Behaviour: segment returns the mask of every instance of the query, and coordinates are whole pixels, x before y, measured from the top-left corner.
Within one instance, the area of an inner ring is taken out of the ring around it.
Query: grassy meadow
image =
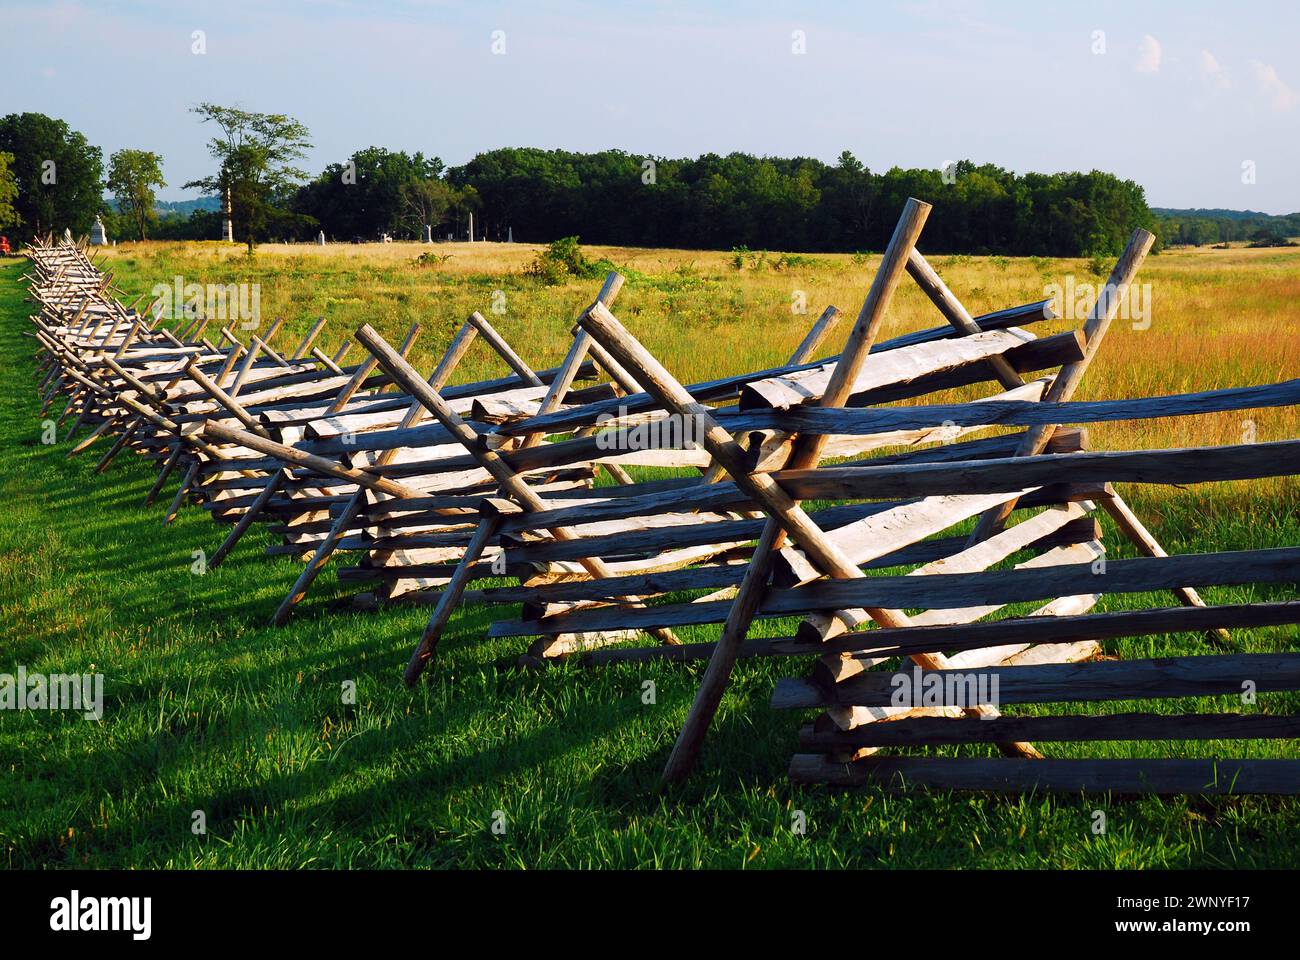
[[[994,797],[793,787],[784,775],[804,715],[767,708],[774,681],[806,669],[798,659],[741,662],[692,781],[660,793],[657,779],[704,666],[632,665],[587,672],[569,665],[537,674],[496,671],[495,660],[521,650],[518,641],[483,639],[488,622],[506,614],[475,606],[458,611],[425,683],[408,692],[399,676],[428,608],[354,612],[328,569],[284,629],[264,625],[301,568],[293,559],[260,555],[271,536],[254,529],[227,563],[201,577],[190,572],[193,550],[214,550],[225,532],[192,506],[164,530],[164,503],[140,507],[155,474],[144,462],[122,459],[96,476],[94,451],[68,460],[66,442],[43,446],[18,260],[0,261],[0,503],[0,672],[104,672],[105,717],[0,712],[0,867],[774,867],[1115,868],[1293,866],[1300,852],[1300,800],[1269,798]],[[239,246],[127,242],[102,252],[125,301],[171,281],[260,284],[262,315],[287,320],[276,342],[291,347],[319,315],[331,318],[319,342],[331,354],[364,321],[395,342],[415,320],[424,327],[411,358],[426,373],[470,311],[481,310],[534,368],[561,360],[572,321],[600,285],[591,279],[547,286],[525,273],[538,248],[524,244],[438,244],[442,265],[415,265],[420,245],[262,246],[250,260]],[[1262,383],[1300,376],[1300,249],[1169,251],[1148,259],[1138,279],[1151,285],[1150,326],[1117,320],[1076,399],[1126,397]],[[585,247],[629,276],[613,312],[685,383],[782,362],[828,303],[847,315],[828,343],[839,344],[868,287],[879,257],[725,253]],[[1290,480],[1123,491],[1170,553],[1300,545],[1300,483]],[[1050,282],[1103,283],[1087,260],[929,257],[973,314],[1038,300]],[[1207,445],[1300,437],[1295,408],[1090,428],[1095,449]],[[1298,756],[1290,741],[1244,743],[1049,744],[1051,756]],[[1107,643],[1107,656],[1133,657],[1215,652],[1199,635],[1168,635]],[[881,338],[940,322],[930,303],[905,279]],[[1295,648],[1292,628],[1240,631],[1235,642],[1248,652]],[[480,343],[467,355],[453,382],[503,374],[505,366]],[[1278,599],[1295,593],[1283,585],[1205,590],[1208,602]],[[1151,701],[1142,710],[1228,709],[1226,699]],[[1102,610],[1172,603],[1168,596],[1103,597]],[[1254,710],[1296,710],[1300,696],[1263,694]],[[763,621],[754,635],[788,633],[793,621]],[[1107,527],[1111,557],[1135,553]],[[1066,318],[1032,328],[1040,335],[1079,325]],[[807,814],[807,834],[791,832],[793,811]],[[344,682],[356,681],[356,704],[340,702]],[[1096,809],[1107,812],[1106,834],[1092,833]],[[642,703],[644,681],[656,682],[657,703]]]

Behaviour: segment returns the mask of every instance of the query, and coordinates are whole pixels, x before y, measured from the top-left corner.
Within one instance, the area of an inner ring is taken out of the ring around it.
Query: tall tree
[[[135,149],[121,149],[110,156],[107,187],[114,195],[121,213],[130,219],[141,241],[146,239],[146,226],[155,220],[156,188],[166,186],[161,169],[162,157],[156,153]]]
[[[17,182],[12,169],[14,157],[11,153],[0,152],[0,229],[4,229],[19,223],[19,215],[13,203],[18,194]]]
[[[99,147],[90,145],[82,134],[71,129],[66,122],[37,113],[21,113],[0,117],[0,151],[13,155],[11,169],[19,189],[14,206],[21,221],[38,234],[68,228],[77,234],[86,233],[102,205],[102,153]]]
[[[296,185],[307,179],[307,174],[293,164],[305,157],[310,145],[308,128],[297,120],[282,114],[265,114],[203,102],[191,110],[205,122],[213,122],[221,132],[209,141],[209,153],[218,161],[218,171],[213,175],[186,183],[185,188],[197,188],[222,196],[229,190],[234,224],[251,251],[273,221],[294,219],[294,214],[286,205]]]
[[[404,206],[404,212],[407,223],[418,231],[425,225],[435,228],[442,224],[458,200],[457,192],[444,180],[430,178],[405,182],[401,188],[401,196]]]

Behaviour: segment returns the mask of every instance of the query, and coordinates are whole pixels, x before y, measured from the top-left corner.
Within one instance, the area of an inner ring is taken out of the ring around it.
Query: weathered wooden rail
[[[801,732],[790,775],[797,781],[954,789],[1146,792],[1300,792],[1300,760],[1046,760],[1035,742],[1294,738],[1300,719],[1265,713],[1003,715],[1000,707],[1209,696],[1298,689],[1300,655],[1227,653],[1141,661],[1095,661],[1106,640],[1187,632],[1231,650],[1230,631],[1300,624],[1300,546],[1169,556],[1119,495],[1114,484],[1197,485],[1300,474],[1300,439],[1188,449],[1091,451],[1086,425],[1289,406],[1300,402],[1300,380],[1166,396],[1078,402],[1073,398],[1153,240],[1137,230],[1081,328],[1037,337],[1025,328],[1053,317],[1045,300],[974,318],[916,248],[930,206],[910,200],[841,351],[816,360],[840,313],[828,306],[785,364],[683,387],[615,316],[622,278],[613,273],[578,318],[561,365],[535,372],[480,313],[469,316],[428,377],[408,361],[419,325],[396,347],[367,324],[333,357],[314,347],[323,319],[292,350],[274,347],[279,322],[242,343],[228,326],[208,339],[202,317],[173,329],[113,298],[114,286],[77,245],[37,242],[28,249],[43,414],[64,398],[60,420],[88,430],[69,455],[106,440],[100,471],[125,449],[151,459],[160,471],[147,503],[180,478],[166,520],[193,499],[231,529],[209,562],[221,564],[259,521],[281,539],[269,552],[302,557],[304,569],[272,619],[285,623],[335,553],[357,558],[337,571],[364,607],[404,601],[433,607],[404,674],[410,684],[430,665],[453,614],[466,601],[498,607],[488,635],[529,639],[517,664],[534,667],[575,655],[592,668],[621,663],[708,661],[698,693],[663,774],[672,783],[693,771],[737,659],[767,655],[811,659],[810,671],[777,684],[773,708],[821,711]],[[944,324],[877,343],[896,289],[910,277]],[[510,371],[498,379],[450,383],[473,341],[482,339]],[[1206,605],[1196,588],[1268,584],[1268,600]],[[1168,592],[1177,606],[1097,611],[1101,597]],[[880,755],[885,750],[994,745],[1005,756]],[[1135,559],[1110,559],[1102,542],[1101,512],[1138,551]],[[792,635],[749,639],[752,622],[794,617]],[[683,644],[673,630],[715,624],[718,640]],[[939,690],[938,698],[899,700],[906,685]],[[640,467],[672,468],[672,479],[637,480]],[[366,352],[360,363],[343,364],[354,342]]]

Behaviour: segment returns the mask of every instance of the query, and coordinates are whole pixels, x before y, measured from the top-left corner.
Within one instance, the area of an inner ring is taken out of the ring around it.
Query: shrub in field
[[[446,254],[440,255],[431,251],[427,251],[410,260],[412,264],[418,267],[423,267],[427,266],[431,267],[438,268],[444,265],[452,258],[453,254]]]
[[[773,270],[780,271],[793,267],[815,267],[823,265],[821,261],[814,257],[800,254],[783,254],[770,264]]]
[[[732,263],[736,270],[743,270],[746,266],[754,270],[760,270],[765,266],[771,265],[775,269],[781,269],[778,265],[779,261],[769,263],[767,251],[752,251],[746,246],[742,245],[732,248]]]
[[[577,235],[555,240],[543,251],[538,254],[526,272],[548,284],[562,283],[570,279],[590,279],[601,275],[604,261],[593,262],[588,260],[582,250]]]
[[[635,282],[645,279],[645,275],[634,270],[618,267],[608,259],[589,260],[582,249],[577,236],[571,236],[554,241],[543,251],[539,253],[525,271],[527,275],[536,278],[549,285],[563,283],[571,279],[601,279],[611,271],[619,271],[628,280]]]

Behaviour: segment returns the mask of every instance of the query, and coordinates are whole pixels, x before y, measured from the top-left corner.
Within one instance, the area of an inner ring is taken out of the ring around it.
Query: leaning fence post
[[[1101,291],[1085,323],[1085,353],[1082,359],[1066,365],[1058,374],[1044,398],[1045,403],[1062,402],[1070,400],[1096,354],[1132,281],[1155,240],[1155,235],[1138,227],[1134,232]],[[1015,508],[1016,500],[1012,499],[982,515],[969,541],[973,545],[996,532]],[[1015,456],[1028,456],[1040,453],[1052,435],[1054,425],[1030,427]]]

